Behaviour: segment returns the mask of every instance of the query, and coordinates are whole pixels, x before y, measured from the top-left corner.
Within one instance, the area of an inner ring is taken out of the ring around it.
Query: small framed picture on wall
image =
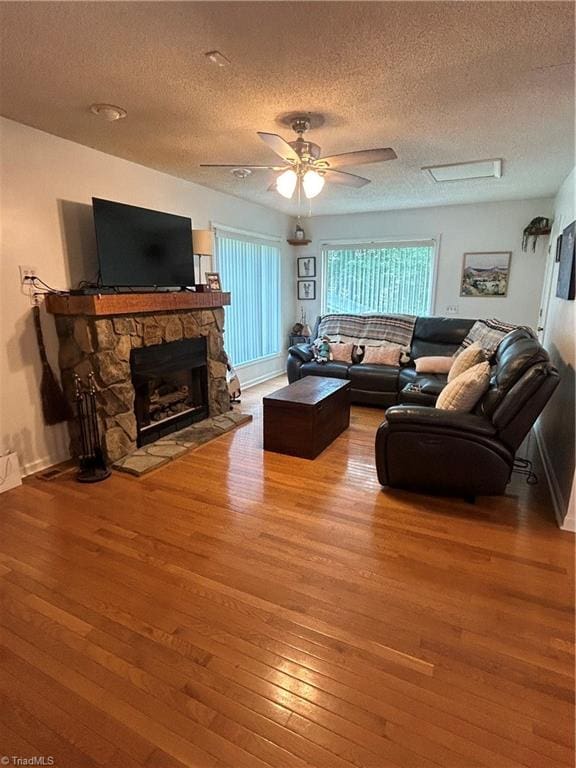
[[[316,280],[298,280],[298,300],[316,300]]]
[[[304,279],[312,278],[316,276],[316,257],[301,257],[297,259],[297,266],[298,278],[306,278]]]

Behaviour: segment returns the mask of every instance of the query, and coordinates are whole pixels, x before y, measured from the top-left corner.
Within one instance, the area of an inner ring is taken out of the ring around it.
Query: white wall
[[[320,271],[320,250],[323,240],[345,240],[352,243],[355,238],[419,238],[440,237],[434,314],[446,316],[448,306],[458,306],[455,315],[463,317],[497,317],[505,321],[536,326],[541,289],[546,259],[546,237],[541,240],[535,253],[521,251],[522,233],[525,226],[536,216],[551,217],[552,199],[527,200],[427,208],[338,216],[321,216],[306,220],[303,225],[307,235],[313,241],[310,246],[298,248],[298,256],[313,255],[318,257],[317,266]],[[508,296],[499,298],[479,298],[459,297],[463,253],[475,251],[512,251],[511,272]],[[310,321],[320,312],[322,289],[321,275],[317,282],[317,300],[299,302],[306,312]]]
[[[555,261],[556,239],[566,226],[576,219],[576,202],[575,197],[576,167],[562,185],[554,204],[554,219],[550,241],[549,265],[550,269],[543,304],[547,311],[543,315],[544,329],[543,342],[560,374],[560,384],[538,421],[536,433],[550,484],[558,518],[565,521],[563,527],[576,531],[575,434],[575,370],[576,362],[575,345],[576,301],[563,300],[556,296],[558,265]]]
[[[206,228],[211,221],[282,237],[282,326],[285,337],[295,318],[295,282],[292,250],[284,241],[290,230],[290,221],[284,214],[229,196],[50,135],[8,120],[0,119],[1,151],[0,189],[2,217],[0,275],[0,450],[17,450],[25,471],[32,472],[68,457],[68,437],[64,426],[47,427],[43,424],[39,395],[41,372],[28,298],[22,293],[19,283],[18,265],[35,266],[39,276],[51,286],[65,288],[73,286],[81,279],[94,279],[97,268],[91,208],[91,196],[104,198],[188,216],[196,228]],[[240,373],[241,381],[254,380],[284,370],[285,355],[244,368]],[[43,312],[42,317],[50,360],[57,372],[57,342],[53,319]]]

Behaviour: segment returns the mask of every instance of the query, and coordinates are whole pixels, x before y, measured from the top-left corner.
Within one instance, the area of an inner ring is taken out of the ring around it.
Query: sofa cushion
[[[332,361],[325,363],[319,363],[312,361],[303,364],[300,369],[302,375],[310,375],[323,376],[342,379],[348,379],[348,371],[351,364],[338,361]]]
[[[486,360],[486,356],[481,346],[478,342],[475,342],[458,355],[453,358],[453,363],[448,375],[448,382],[452,381],[455,378],[469,368],[477,364]]]
[[[482,362],[466,370],[449,383],[440,394],[435,407],[439,409],[471,412],[488,388],[490,377],[490,363]]]
[[[416,322],[411,349],[411,355],[413,359],[423,356],[446,356],[453,355],[460,346],[475,321],[471,319],[439,317],[419,317]]]
[[[393,366],[399,367],[400,357],[403,348],[399,345],[385,342],[377,346],[365,346],[362,361],[362,365],[371,364]]]
[[[344,343],[336,343],[330,342],[330,351],[332,356],[332,360],[335,361],[345,362],[351,364],[353,361],[353,353],[355,346],[352,342]]]
[[[495,363],[488,391],[479,403],[478,411],[486,416],[491,417],[507,394],[528,369],[536,365],[549,362],[549,357],[547,353],[537,340],[528,330],[518,329],[506,336],[497,349]]]
[[[415,363],[416,370],[418,374],[424,374],[429,373],[438,374],[442,373],[449,374],[453,364],[454,360],[452,356],[424,356],[422,357],[416,358]]]
[[[352,388],[358,390],[365,390],[377,392],[391,392],[396,393],[398,389],[398,385],[399,367],[366,363],[351,366],[348,373]]]

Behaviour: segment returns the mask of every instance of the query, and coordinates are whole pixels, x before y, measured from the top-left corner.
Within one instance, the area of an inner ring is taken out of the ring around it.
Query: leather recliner
[[[472,414],[415,405],[400,405],[389,408],[376,436],[376,464],[379,481],[383,486],[427,491],[471,497],[478,495],[497,495],[503,493],[513,468],[515,453],[559,383],[559,377],[546,352],[535,337],[528,330],[518,329],[507,335],[498,347],[489,388]]]

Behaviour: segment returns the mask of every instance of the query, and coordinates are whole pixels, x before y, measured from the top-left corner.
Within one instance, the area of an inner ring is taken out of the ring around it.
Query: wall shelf
[[[312,242],[310,239],[296,239],[291,238],[287,239],[287,241],[290,245],[295,246],[302,246],[307,245]]]

